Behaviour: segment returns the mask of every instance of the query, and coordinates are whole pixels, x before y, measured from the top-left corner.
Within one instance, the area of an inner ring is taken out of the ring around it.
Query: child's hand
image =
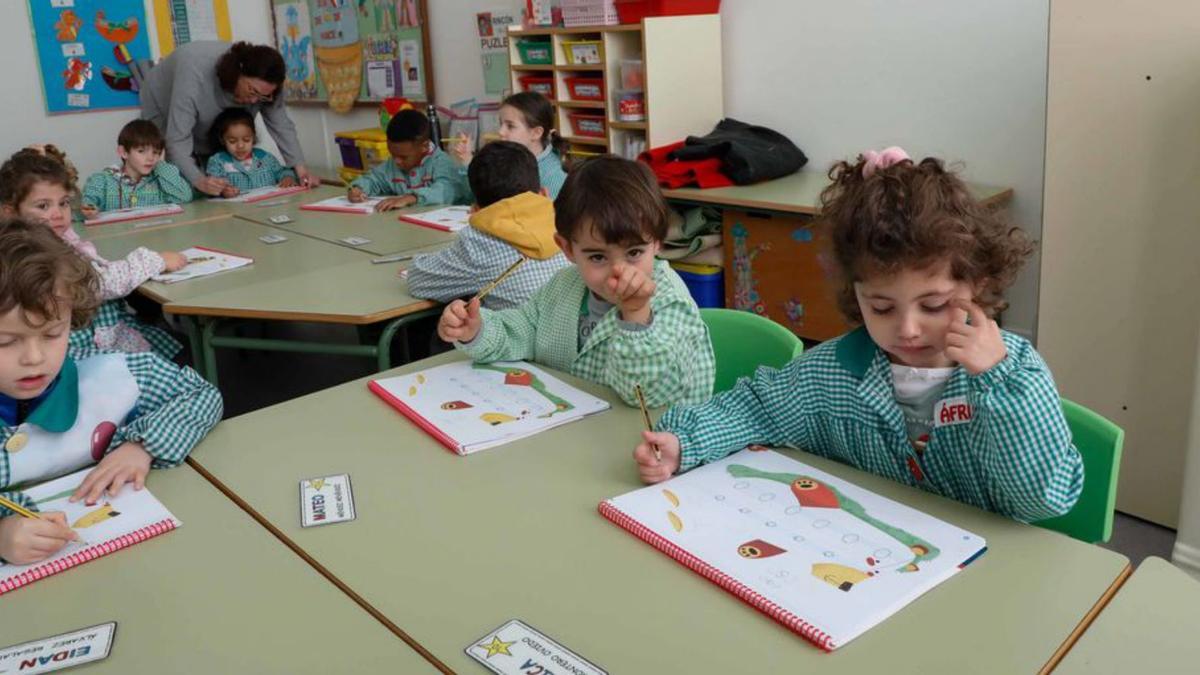
[[[279,181],[278,186],[283,188],[292,187],[297,185],[297,181],[293,177],[289,176],[285,176],[284,178]]]
[[[16,514],[0,519],[0,556],[10,563],[21,565],[29,564],[43,560],[55,554],[70,541],[78,539],[78,535],[68,527],[65,514],[61,512],[48,512],[40,514],[41,518],[24,518]]]
[[[981,308],[970,300],[959,298],[952,300],[953,305],[964,312],[952,322],[946,335],[944,353],[951,360],[961,365],[973,376],[987,371],[1005,358],[1007,353],[998,325],[995,321],[987,317]],[[969,316],[970,324],[966,323]]]
[[[470,138],[464,133],[460,132],[451,145],[451,155],[461,166],[467,166],[473,158],[473,152],[470,146]]]
[[[479,299],[472,299],[468,304],[459,298],[450,303],[445,309],[438,325],[438,334],[441,339],[447,342],[469,342],[475,338],[480,330],[482,325]]]
[[[355,203],[359,203],[366,200],[366,193],[361,188],[355,187],[351,187],[348,192],[348,201]]]
[[[101,212],[97,206],[86,204],[81,206],[80,210],[83,216],[88,219],[96,217]]]
[[[232,185],[228,185],[221,189],[220,193],[220,197],[225,198],[231,198],[235,197],[240,194],[240,190],[236,187]]]
[[[224,189],[229,186],[228,181],[222,178],[211,176],[204,176],[194,183],[194,187],[199,191],[210,196],[216,196],[221,195]]]
[[[648,324],[651,317],[650,301],[656,289],[656,285],[652,278],[648,276],[636,267],[618,264],[614,266],[613,273],[606,282],[610,296],[615,299],[620,311],[622,320],[642,324]]]
[[[634,458],[637,463],[641,479],[648,484],[657,483],[667,479],[680,467],[681,446],[678,437],[668,432],[658,432],[642,431],[643,440],[636,448],[633,454]],[[655,447],[660,452],[661,460],[655,457]]]
[[[406,208],[417,203],[417,195],[409,194],[399,196],[387,198],[380,202],[376,207],[376,211],[381,212]]]
[[[158,253],[164,262],[164,272],[174,272],[180,270],[188,264],[188,259],[180,253],[172,251],[163,251]]]
[[[151,457],[140,443],[126,442],[105,456],[93,470],[89,473],[70,499],[71,503],[84,499],[88,506],[94,505],[107,489],[109,496],[116,496],[125,483],[133,482],[135,490],[142,490],[151,465]]]

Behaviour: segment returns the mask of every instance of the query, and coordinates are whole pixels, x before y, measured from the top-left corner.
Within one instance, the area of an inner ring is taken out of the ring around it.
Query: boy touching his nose
[[[628,405],[637,405],[635,386],[640,385],[649,406],[704,402],[711,396],[715,374],[715,360],[706,326],[682,280],[665,262],[654,260],[666,231],[667,207],[650,171],[639,163],[605,155],[585,162],[571,172],[555,204],[556,242],[573,265],[559,272],[523,306],[499,312],[480,308],[478,300],[453,302],[446,307],[438,327],[439,336],[479,362],[531,360],[611,387]]]

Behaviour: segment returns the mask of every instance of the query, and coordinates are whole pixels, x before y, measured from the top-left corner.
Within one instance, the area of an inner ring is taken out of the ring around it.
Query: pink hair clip
[[[878,152],[871,150],[865,151],[862,156],[866,160],[862,170],[863,178],[870,178],[878,169],[885,169],[899,162],[911,159],[909,155],[901,148],[897,146],[892,146]]]

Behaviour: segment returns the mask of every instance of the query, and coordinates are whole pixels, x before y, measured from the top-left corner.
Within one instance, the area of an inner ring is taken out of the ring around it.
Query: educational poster
[[[215,40],[230,41],[232,37],[227,0],[154,0],[153,6],[159,41],[159,58],[165,58],[179,45],[195,41],[211,41]]]
[[[509,71],[509,53],[507,32],[510,26],[519,25],[515,13],[510,10],[494,10],[489,12],[480,12],[476,16],[485,86],[485,93],[495,95],[501,95],[510,88]]]
[[[756,594],[833,637],[833,646],[842,645],[954,574],[987,547],[981,537],[863,489],[776,452],[755,447],[663,482],[609,500],[620,512],[693,558],[711,565],[743,588],[738,597]]]
[[[334,111],[346,112],[358,101],[378,101],[388,97],[401,96],[415,100],[427,100],[429,76],[424,58],[428,28],[422,24],[423,0],[271,0],[277,47],[284,56],[288,71],[284,87],[285,95],[290,101],[327,101]]]
[[[140,103],[128,65],[134,60],[151,58],[143,0],[29,0],[29,10],[47,110],[51,114],[137,107]]]

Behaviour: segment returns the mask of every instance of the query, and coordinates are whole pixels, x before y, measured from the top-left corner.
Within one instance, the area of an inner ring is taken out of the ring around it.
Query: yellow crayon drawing
[[[106,502],[103,505],[81,517],[72,524],[72,528],[77,529],[85,529],[120,515],[120,513],[114,509],[111,504]]]

